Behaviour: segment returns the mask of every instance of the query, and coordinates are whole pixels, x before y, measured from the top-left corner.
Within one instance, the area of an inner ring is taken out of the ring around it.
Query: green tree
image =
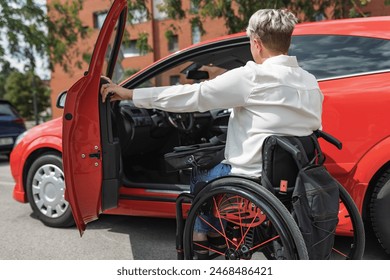
[[[0,96],[12,102],[17,108],[23,117],[30,119],[50,106],[49,90],[35,74],[38,57],[48,60],[47,64],[52,71],[56,64],[61,65],[64,70],[68,72],[74,67],[80,66],[81,56],[77,46],[78,39],[87,37],[89,29],[84,26],[78,14],[83,5],[83,0],[53,0],[49,6],[42,1],[32,0],[0,0],[0,36],[1,40],[0,49]],[[21,73],[10,67],[9,57],[24,64],[25,69],[30,69],[25,73]]]
[[[16,71],[16,69],[10,65],[11,64],[7,61],[6,60],[1,68],[0,66],[0,99],[3,99],[6,91],[5,90],[5,85],[7,77],[14,71]]]
[[[326,19],[365,16],[361,11],[361,7],[366,5],[372,0],[191,0],[193,8],[188,11],[183,10],[181,0],[164,0],[164,4],[159,9],[165,11],[170,18],[181,20],[185,18],[190,18],[190,22],[199,26],[203,32],[202,20],[207,17],[212,18],[220,18],[224,19],[228,33],[234,33],[244,31],[252,14],[259,9],[270,8],[287,8],[293,11],[298,17],[300,21],[314,21]],[[390,0],[383,0],[386,4],[390,4]]]
[[[5,93],[4,97],[12,103],[17,109],[21,116],[29,120],[33,119],[34,115],[34,93],[36,98],[37,103],[37,112],[40,113],[46,110],[50,105],[50,90],[44,83],[40,78],[31,71],[27,71],[26,73],[22,73],[17,71],[13,71],[6,80],[5,85]]]
[[[78,13],[82,8],[83,0],[79,0],[53,1],[51,5],[47,6],[36,1],[32,0],[0,0],[0,37],[2,41],[0,45],[0,66],[4,66],[7,57],[11,57],[22,62],[30,69],[36,69],[37,56],[49,58],[49,67],[52,69],[55,64],[61,64],[65,70],[69,70],[69,64],[78,62],[70,59],[69,50],[77,54],[74,49],[79,38],[84,38],[88,33],[88,29],[84,28],[80,19]],[[49,11],[50,17],[46,11]]]
[[[161,11],[165,12],[169,18],[176,20],[176,22],[167,26],[165,32],[165,37],[170,41],[180,28],[180,21],[185,20],[189,20],[193,28],[198,27],[203,36],[206,32],[203,26],[203,22],[205,18],[221,18],[225,21],[225,25],[228,33],[234,33],[244,31],[252,14],[259,9],[270,8],[287,8],[293,11],[301,22],[306,21],[317,21],[327,19],[352,17],[365,16],[361,9],[361,7],[366,5],[373,0],[186,0],[191,2],[191,6],[188,10],[184,10],[182,4],[183,0],[164,0],[157,8]],[[136,15],[145,13],[149,20],[152,13],[147,8],[148,0],[127,0],[128,4],[128,20],[131,25]],[[153,50],[147,42],[147,33],[139,33],[138,38],[137,47],[140,51],[140,53],[145,54]],[[390,5],[390,0],[383,0],[386,5]],[[131,34],[125,33],[125,37],[129,39]]]

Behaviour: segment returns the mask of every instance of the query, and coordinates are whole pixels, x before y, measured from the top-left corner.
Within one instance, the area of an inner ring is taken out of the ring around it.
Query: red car
[[[38,126],[28,131],[15,147],[11,156],[11,169],[15,180],[14,197],[17,201],[30,203],[33,210],[46,225],[60,227],[74,224],[68,200],[72,206],[74,220],[82,232],[87,222],[97,219],[100,213],[175,218],[175,200],[178,194],[189,191],[189,170],[173,171],[167,170],[163,156],[172,151],[174,147],[203,142],[226,131],[229,114],[229,110],[217,110],[204,113],[176,114],[161,111],[136,108],[131,101],[101,104],[99,91],[101,74],[112,78],[128,88],[169,85],[177,83],[190,83],[212,78],[227,70],[244,65],[251,57],[248,39],[244,33],[232,35],[195,45],[167,57],[140,71],[125,81],[120,80],[121,67],[116,62],[126,21],[126,0],[116,0],[113,5],[100,32],[87,74],[72,86],[67,92],[60,95],[59,104],[66,102],[62,119],[56,119]],[[351,194],[362,215],[367,226],[372,227],[383,247],[390,253],[390,219],[387,215],[390,209],[390,127],[387,122],[390,118],[390,17],[378,17],[299,24],[294,31],[290,54],[297,56],[301,66],[316,76],[324,95],[323,129],[344,142],[341,151],[323,141],[322,146],[327,156],[327,167]],[[66,179],[66,193],[64,175]]]

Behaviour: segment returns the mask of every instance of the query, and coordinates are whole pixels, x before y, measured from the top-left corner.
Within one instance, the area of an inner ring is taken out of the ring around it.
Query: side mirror
[[[209,79],[209,73],[206,71],[198,70],[194,69],[196,70],[188,70],[186,73],[186,78],[189,79],[198,80],[202,80]]]
[[[62,109],[64,108],[67,94],[67,90],[66,90],[62,92],[58,95],[56,103],[56,107]]]

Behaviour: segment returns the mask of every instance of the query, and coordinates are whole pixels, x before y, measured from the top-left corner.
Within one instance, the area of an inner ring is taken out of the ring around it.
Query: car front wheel
[[[64,198],[65,188],[64,174],[63,171],[62,160],[60,156],[54,153],[47,153],[42,155],[34,161],[29,170],[27,176],[26,191],[29,202],[33,211],[44,224],[51,227],[67,227],[72,226],[74,222],[69,204]]]
[[[379,241],[384,249],[385,249],[386,253],[390,254],[390,222],[389,218],[390,192],[390,169],[388,168],[376,183],[373,194],[371,198],[370,211],[370,216],[372,223],[374,231]]]

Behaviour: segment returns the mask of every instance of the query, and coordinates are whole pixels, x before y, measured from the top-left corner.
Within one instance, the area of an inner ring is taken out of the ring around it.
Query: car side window
[[[342,76],[357,75],[365,73],[390,70],[390,40],[353,36],[323,35],[307,35],[303,36],[293,36],[289,55],[297,56],[300,66],[314,75],[319,79],[328,79]]]

